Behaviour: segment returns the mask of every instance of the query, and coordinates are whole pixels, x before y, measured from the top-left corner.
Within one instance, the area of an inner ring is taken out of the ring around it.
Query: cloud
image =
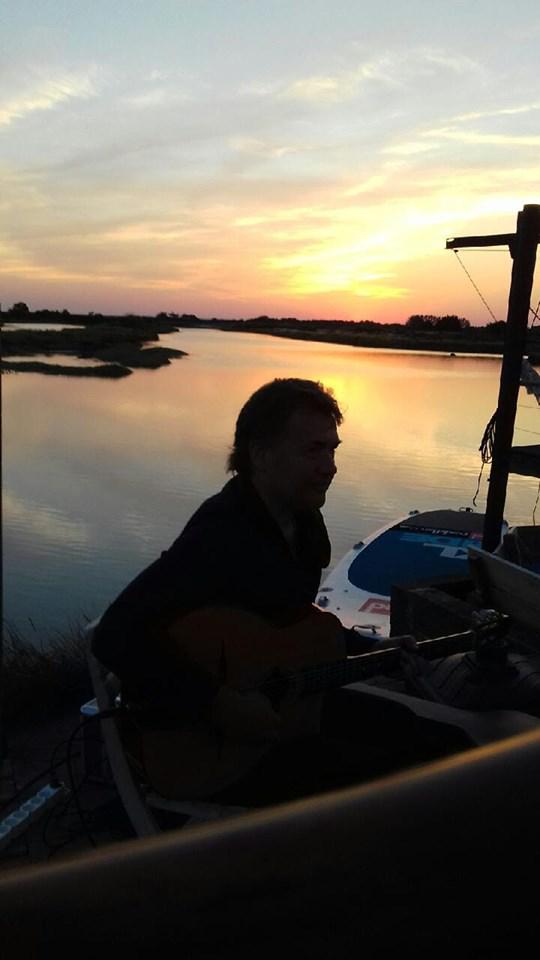
[[[532,134],[526,134],[520,135],[504,133],[485,133],[478,131],[470,131],[449,127],[443,127],[426,131],[421,135],[425,137],[456,141],[461,143],[506,146],[538,147],[540,143],[540,135]]]
[[[438,74],[449,71],[460,76],[472,74],[476,76],[483,74],[481,66],[470,58],[460,55],[449,54],[440,50],[425,48],[413,48],[407,51],[397,50],[386,52],[355,67],[332,74],[313,75],[295,80],[282,89],[279,95],[285,99],[333,103],[349,100],[358,96],[377,86],[397,90],[402,89],[428,77],[434,78]]]
[[[173,84],[170,79],[166,83],[162,82],[165,78],[158,74],[151,76],[151,86],[134,93],[130,93],[119,97],[120,102],[130,108],[143,110],[159,107],[173,107],[181,103],[185,103],[193,99],[193,94],[188,92],[186,80],[178,76]]]
[[[0,126],[7,126],[35,112],[51,110],[63,103],[76,99],[88,99],[96,95],[96,68],[90,68],[86,71],[81,73],[72,73],[66,72],[37,80],[32,84],[28,85],[27,89],[17,94],[4,97],[0,102]]]
[[[298,145],[281,145],[273,144],[269,141],[253,137],[241,136],[236,136],[229,139],[228,144],[231,149],[239,153],[260,157],[269,158],[280,158],[290,154],[299,152],[303,149]]]
[[[294,100],[322,101],[333,102],[355,96],[358,88],[358,80],[354,74],[339,77],[323,76],[315,76],[297,80],[283,91],[282,97]]]
[[[405,157],[428,152],[437,148],[436,144],[428,144],[417,141],[409,141],[399,144],[395,144],[391,146],[383,148],[381,152],[384,154],[391,154]]]
[[[451,118],[451,122],[466,122],[470,120],[484,119],[494,117],[524,114],[540,110],[540,103],[535,102],[533,103],[515,107],[510,107],[481,111],[472,112],[461,114]]]

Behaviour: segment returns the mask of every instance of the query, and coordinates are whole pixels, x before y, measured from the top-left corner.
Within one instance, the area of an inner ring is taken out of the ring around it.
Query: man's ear
[[[271,454],[270,448],[253,443],[250,443],[249,448],[249,453],[252,470],[254,474],[267,472],[266,471]]]

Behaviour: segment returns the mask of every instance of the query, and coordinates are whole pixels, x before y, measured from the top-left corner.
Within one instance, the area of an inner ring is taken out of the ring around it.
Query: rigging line
[[[524,428],[516,427],[515,429],[518,431],[524,432],[540,436],[540,432],[536,431],[529,430]]]
[[[539,299],[537,306],[535,311],[530,305],[529,308],[529,312],[532,313],[533,318],[530,329],[532,329],[533,328],[536,321],[539,317],[540,307],[540,301]]]
[[[457,249],[454,249],[454,252],[460,265],[466,274],[477,293],[480,298],[484,304],[489,313],[495,322],[497,322],[497,319],[495,315],[467,269],[459,256],[459,253]]]
[[[540,496],[540,483],[539,483],[537,495],[532,514],[533,525],[536,525],[536,511]]]

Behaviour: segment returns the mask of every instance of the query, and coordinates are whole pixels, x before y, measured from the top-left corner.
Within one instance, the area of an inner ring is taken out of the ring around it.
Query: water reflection
[[[182,331],[162,338],[164,343],[189,351],[189,356],[156,371],[140,370],[121,381],[74,380],[21,373],[4,378],[6,615],[11,622],[61,627],[83,613],[94,617],[141,567],[170,544],[201,500],[217,490],[226,480],[224,465],[238,410],[253,390],[276,375],[318,378],[333,388],[346,414],[338,457],[338,475],[329,493],[325,513],[333,545],[334,562],[356,539],[412,508],[471,505],[480,465],[478,448],[484,427],[496,405],[499,370],[498,361],[373,352],[346,347],[215,331]],[[507,514],[516,522],[530,522],[536,494],[536,481],[516,477],[511,480]],[[517,418],[519,429],[539,430],[538,413],[527,399]],[[486,484],[484,480],[478,506],[485,505]]]

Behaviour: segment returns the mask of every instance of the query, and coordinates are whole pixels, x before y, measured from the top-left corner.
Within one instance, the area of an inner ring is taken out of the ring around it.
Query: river
[[[332,387],[345,414],[337,460],[338,474],[329,492],[324,512],[333,547],[332,564],[356,541],[380,526],[412,509],[471,506],[481,465],[478,449],[485,425],[496,408],[500,361],[492,358],[410,354],[211,330],[184,330],[160,338],[163,344],[186,350],[189,355],[157,370],[139,370],[119,381],[20,374],[3,376],[5,617],[8,624],[31,638],[68,629],[73,624],[98,615],[128,581],[171,543],[200,502],[220,488],[227,479],[224,465],[238,411],[252,391],[272,378],[295,376],[317,379]],[[534,479],[511,477],[506,513],[510,522],[531,523],[538,487]],[[518,413],[516,443],[534,443],[540,427],[537,403],[522,391]],[[477,508],[485,508],[487,468],[481,484]]]

